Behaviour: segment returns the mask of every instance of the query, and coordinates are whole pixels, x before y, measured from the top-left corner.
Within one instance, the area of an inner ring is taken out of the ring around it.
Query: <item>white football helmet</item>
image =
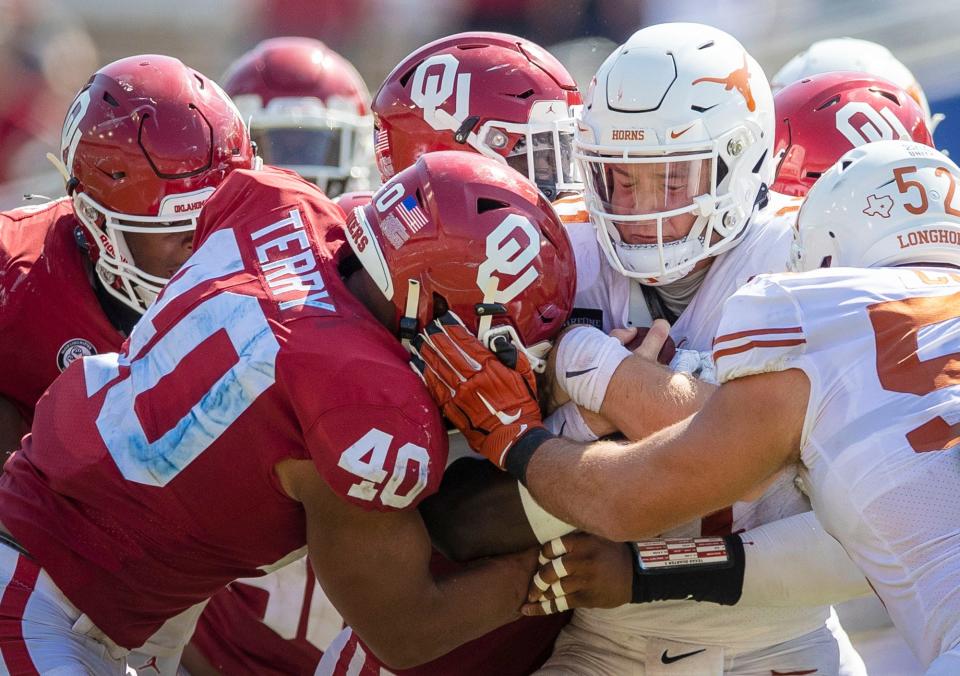
[[[665,285],[686,276],[698,262],[735,246],[773,177],[774,116],[772,95],[763,70],[733,37],[715,28],[699,24],[669,23],[641,29],[606,59],[591,83],[575,138],[575,153],[584,179],[586,204],[609,262],[621,273],[650,285]]]
[[[810,76],[833,71],[858,71],[889,80],[908,92],[921,107],[927,119],[927,125],[932,135],[937,125],[945,118],[943,114],[932,114],[925,94],[910,70],[891,53],[889,49],[877,43],[860,39],[845,37],[818,41],[812,44],[804,51],[796,55],[781,68],[771,80],[771,87],[774,93],[788,85]]]
[[[926,263],[960,264],[960,195],[955,194],[960,175],[960,168],[938,150],[918,143],[894,140],[873,142],[850,150],[813,185],[799,212],[791,267],[798,272],[824,267],[868,267]]]

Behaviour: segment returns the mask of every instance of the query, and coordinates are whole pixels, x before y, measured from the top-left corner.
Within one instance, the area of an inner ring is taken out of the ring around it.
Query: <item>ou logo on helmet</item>
[[[484,302],[508,304],[534,282],[539,275],[537,268],[532,264],[540,249],[540,237],[538,231],[527,218],[519,214],[510,214],[486,237],[486,259],[478,268],[476,283],[486,296],[492,285],[492,297],[485,297]],[[504,289],[499,289],[500,280],[494,277],[494,273],[517,278]],[[517,230],[522,232],[528,242],[525,246],[520,243]]]
[[[89,107],[91,99],[88,87],[80,92],[75,99],[67,115],[62,129],[60,145],[62,159],[68,172],[72,172],[73,159],[78,145],[82,137],[82,133],[79,127]]]
[[[836,112],[836,126],[838,130],[855,148],[864,144],[884,140],[895,140],[899,139],[910,140],[910,135],[902,123],[889,108],[884,108],[879,111],[864,102],[850,101]],[[857,127],[852,124],[853,117],[860,113],[866,118],[866,122]]]
[[[440,54],[428,58],[417,67],[413,77],[411,89],[411,100],[422,109],[425,120],[433,129],[457,131],[469,115],[470,73],[457,73],[459,62],[453,54]],[[455,96],[455,111],[451,114],[440,108],[451,96]]]

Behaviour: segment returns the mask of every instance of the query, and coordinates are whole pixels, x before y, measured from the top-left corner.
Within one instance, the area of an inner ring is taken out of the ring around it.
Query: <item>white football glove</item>
[[[711,351],[701,352],[696,350],[682,349],[677,349],[676,353],[669,366],[674,371],[687,373],[703,381],[717,385],[716,370]]]

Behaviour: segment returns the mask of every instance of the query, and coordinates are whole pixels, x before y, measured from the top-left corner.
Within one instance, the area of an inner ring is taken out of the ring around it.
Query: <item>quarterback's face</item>
[[[125,232],[124,238],[137,267],[148,274],[167,279],[173,276],[192,254],[194,231],[187,232],[167,233]]]
[[[694,197],[707,192],[710,178],[709,161],[637,163],[612,164],[608,165],[609,212],[616,215],[651,215],[689,207]],[[657,220],[641,221],[615,221],[622,240],[629,244],[649,244],[657,242]],[[687,212],[663,218],[663,241],[668,242],[678,240],[688,235],[696,219],[695,214]]]

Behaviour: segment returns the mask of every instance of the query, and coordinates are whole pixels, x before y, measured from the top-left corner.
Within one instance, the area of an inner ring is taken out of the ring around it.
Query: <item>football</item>
[[[676,345],[671,337],[668,337],[660,351],[657,358],[659,362],[665,365],[669,365],[676,352]],[[639,327],[634,339],[628,342],[625,346],[631,351],[638,348],[649,331],[649,327]]]

